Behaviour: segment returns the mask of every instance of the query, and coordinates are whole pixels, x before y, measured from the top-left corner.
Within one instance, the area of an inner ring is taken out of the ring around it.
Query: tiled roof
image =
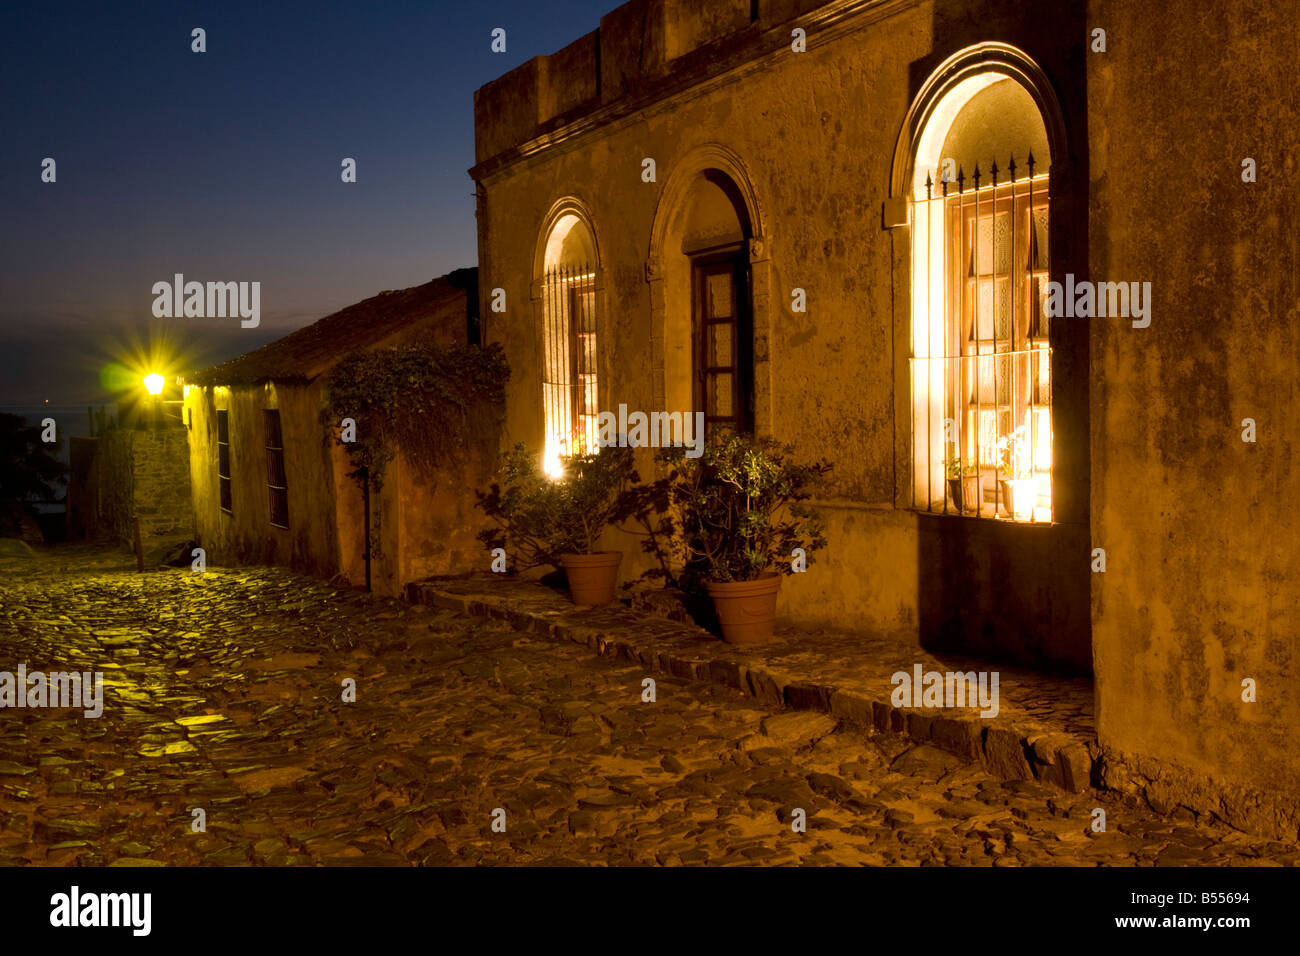
[[[416,287],[384,292],[338,311],[263,347],[223,363],[183,375],[185,383],[205,386],[226,385],[251,385],[269,381],[310,381],[326,371],[347,354],[375,344],[401,331],[411,323],[445,314],[450,310],[463,323],[465,314],[463,306],[458,312],[453,305],[476,295],[476,269],[461,269]]]

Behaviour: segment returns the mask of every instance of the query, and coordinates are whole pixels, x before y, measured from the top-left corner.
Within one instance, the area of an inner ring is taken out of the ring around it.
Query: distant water
[[[0,405],[0,413],[17,415],[23,418],[28,425],[39,427],[45,418],[54,418],[56,425],[56,434],[59,439],[56,457],[65,464],[69,464],[69,437],[90,437],[91,429],[87,408],[100,406],[74,405],[57,405],[51,404],[16,406]],[[37,509],[43,513],[62,512],[64,508],[63,504],[40,505]],[[106,416],[113,414],[114,406],[107,407]]]

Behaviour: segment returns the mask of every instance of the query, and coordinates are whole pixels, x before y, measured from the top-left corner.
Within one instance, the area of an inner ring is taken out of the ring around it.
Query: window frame
[[[749,265],[744,243],[698,253],[689,257],[691,289],[693,400],[694,407],[705,414],[705,435],[711,435],[718,428],[729,428],[741,433],[753,433],[755,413],[752,312],[749,307]],[[731,315],[721,320],[705,316],[705,305],[708,301],[708,283],[710,276],[731,273]],[[731,415],[715,415],[709,406],[706,379],[715,374],[730,374],[732,378]],[[715,326],[725,326],[731,329],[731,365],[706,365],[709,353],[709,329]]]
[[[600,373],[600,290],[596,268],[588,263],[560,263],[545,270],[542,279],[542,385],[544,457],[549,459],[552,446],[557,459],[581,452],[598,452]],[[590,349],[582,345],[585,337],[590,337]]]
[[[268,516],[271,526],[289,530],[289,517],[287,479],[283,433],[280,409],[263,409],[264,444],[266,455],[268,499]],[[281,503],[281,511],[277,513],[277,502]],[[284,484],[275,484],[278,477]],[[282,516],[283,523],[275,519]]]
[[[580,278],[570,280],[567,294],[569,353],[568,375],[570,394],[569,410],[571,434],[586,435],[597,434],[599,378],[599,336],[594,269],[580,266],[585,271]],[[584,337],[590,337],[591,343],[588,349]],[[583,325],[591,326],[584,330]]]
[[[222,513],[233,515],[232,451],[230,438],[229,409],[216,409],[216,433],[218,493],[219,509]]]

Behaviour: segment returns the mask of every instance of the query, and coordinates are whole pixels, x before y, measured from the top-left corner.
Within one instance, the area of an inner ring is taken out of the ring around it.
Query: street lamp
[[[149,404],[150,426],[156,428],[161,424],[160,417],[160,395],[165,384],[165,377],[155,371],[144,376],[142,380],[147,392],[151,397]]]

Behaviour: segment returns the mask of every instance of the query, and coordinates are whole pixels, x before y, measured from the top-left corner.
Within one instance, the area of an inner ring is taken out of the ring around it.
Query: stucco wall
[[[1094,278],[1152,282],[1151,326],[1140,330],[1121,320],[1092,319],[1092,538],[1107,554],[1107,571],[1091,577],[1101,741],[1124,753],[1157,756],[1205,775],[1226,778],[1283,798],[1201,796],[1182,788],[1177,796],[1240,822],[1254,816],[1296,836],[1300,763],[1293,736],[1300,723],[1294,609],[1299,602],[1300,473],[1294,411],[1300,371],[1300,232],[1294,221],[1300,105],[1295,73],[1300,36],[1294,9],[1270,2],[1208,2],[1194,15],[1173,16],[1141,0],[1094,0],[1088,21],[1107,30],[1108,51],[1088,56],[1093,176],[1090,215],[1091,270]],[[1243,183],[1241,162],[1249,156],[1258,163],[1258,182]],[[1244,678],[1258,683],[1258,703],[1242,702]],[[1258,442],[1242,442],[1244,418],[1257,422]]]
[[[486,568],[490,557],[475,537],[484,520],[476,505],[475,490],[489,486],[500,445],[500,431],[491,430],[473,436],[473,443],[454,459],[440,463],[432,475],[413,470],[400,448],[388,466],[380,488],[371,487],[372,556],[371,587],[376,592],[399,597],[407,583],[433,575],[462,573]],[[360,483],[347,475],[355,468],[342,445],[331,440],[329,451],[334,484],[339,570],[354,585],[365,584],[365,528],[364,495]],[[375,348],[423,342],[443,348],[465,343],[460,319],[466,310],[463,296],[453,298],[429,320],[412,323],[407,329],[373,344]]]
[[[284,564],[316,575],[331,576],[339,569],[334,520],[334,475],[319,417],[320,385],[267,385],[187,389],[186,404],[192,415],[191,454],[195,508],[200,542],[214,563]],[[285,451],[289,528],[271,525],[265,446],[264,409],[279,408]],[[221,510],[218,490],[216,410],[229,410],[232,508],[229,514]]]
[[[407,583],[434,576],[487,570],[492,557],[476,535],[488,522],[476,503],[475,490],[486,490],[492,481],[497,459],[499,431],[476,435],[474,443],[455,458],[441,463],[433,473],[419,471],[401,454],[388,465],[382,488],[372,496],[372,517],[379,543],[372,567],[372,590],[391,596],[401,596]],[[345,529],[344,540],[362,541],[359,525]],[[360,572],[364,581],[364,566],[349,562],[352,574]]]
[[[1072,155],[1060,157],[1060,180],[1053,185],[1053,262],[1063,273],[1080,256],[1087,163],[1080,5],[1009,9],[1005,4],[883,4],[822,29],[810,19],[806,54],[791,53],[789,24],[761,20],[720,41],[715,22],[696,24],[711,46],[668,64],[663,50],[683,49],[683,40],[649,31],[636,77],[623,72],[621,92],[603,84],[604,125],[524,158],[486,155],[538,129],[519,127],[516,111],[499,119],[480,98],[480,281],[485,311],[494,287],[507,290],[507,313],[485,312],[489,339],[505,345],[512,370],[508,404],[508,440],[542,445],[540,311],[534,261],[547,210],[561,197],[576,196],[591,213],[600,253],[601,408],[656,409],[653,300],[647,273],[681,250],[650,248],[662,200],[680,185],[673,177],[713,143],[735,156],[756,198],[754,296],[766,300],[771,325],[757,341],[760,430],[795,443],[802,456],[831,458],[837,467],[823,503],[832,545],[811,571],[783,587],[783,612],[868,627],[907,629],[935,646],[974,648],[1002,657],[1087,671],[1089,666],[1086,330],[1059,342],[1054,398],[1058,406],[1056,526],[987,529],[970,520],[921,518],[907,510],[910,431],[908,395],[909,247],[907,229],[882,229],[881,203],[889,193],[894,150],[906,115],[924,81],[947,56],[974,43],[998,39],[1025,50],[1046,71],[1061,103]],[[679,73],[748,43],[751,64],[656,101],[651,93]],[[620,40],[632,3],[601,20],[601,49],[621,50]],[[806,290],[807,314],[791,312],[791,291]],[[667,282],[668,322],[685,307]],[[606,546],[636,549],[635,540],[611,531]],[[657,182],[642,182],[642,159],[656,161]],[[491,97],[502,97],[515,73],[491,84]],[[693,30],[689,16],[650,21]],[[640,560],[624,562],[625,577],[646,567]]]

